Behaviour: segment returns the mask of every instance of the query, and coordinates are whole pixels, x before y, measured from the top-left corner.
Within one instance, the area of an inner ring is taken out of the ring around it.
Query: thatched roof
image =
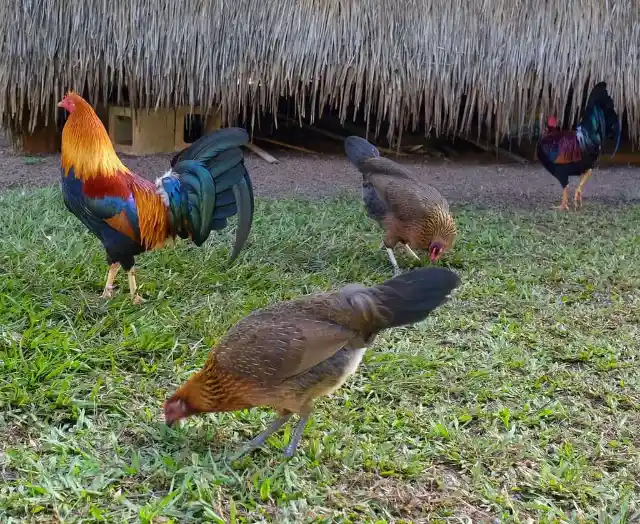
[[[20,121],[26,107],[33,126],[38,112],[53,114],[53,104],[69,87],[80,91],[86,80],[92,100],[108,95],[112,86],[127,86],[135,107],[200,104],[206,111],[221,102],[226,117],[251,117],[253,110],[273,111],[280,95],[303,94],[296,99],[309,118],[325,103],[340,110],[342,118],[351,118],[350,102],[365,109],[373,127],[380,118],[390,123],[392,130],[406,128],[423,118],[437,133],[470,132],[474,108],[497,136],[538,119],[541,111],[561,114],[570,88],[605,80],[620,112],[626,107],[633,141],[640,139],[640,11],[633,0],[423,0],[400,2],[396,0],[102,0],[73,2],[68,0],[5,0],[0,6],[0,112],[6,120]],[[574,98],[572,112],[578,112],[579,96]],[[459,116],[465,95],[468,102]]]

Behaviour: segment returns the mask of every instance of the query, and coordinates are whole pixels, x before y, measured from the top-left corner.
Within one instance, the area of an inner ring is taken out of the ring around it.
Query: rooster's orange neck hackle
[[[107,131],[91,106],[79,95],[70,91],[59,105],[71,112],[62,132],[62,167],[66,176],[73,166],[75,176],[83,181],[97,176],[108,177],[116,176],[120,173],[129,173],[129,171],[119,159],[114,149]]]

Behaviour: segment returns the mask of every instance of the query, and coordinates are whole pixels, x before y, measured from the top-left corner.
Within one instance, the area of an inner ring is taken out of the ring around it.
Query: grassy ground
[[[201,365],[218,337],[247,312],[271,302],[356,281],[376,283],[391,275],[376,227],[364,218],[359,201],[346,198],[327,202],[259,202],[251,243],[233,268],[224,270],[231,235],[219,235],[200,249],[185,244],[140,257],[139,276],[147,302],[139,308],[131,304],[122,275],[119,295],[107,304],[99,298],[106,270],[102,248],[64,208],[58,190],[0,194],[0,479],[0,522],[350,522],[573,521],[630,522],[640,516],[640,386],[638,332],[640,304],[640,208],[589,208],[578,215],[559,215],[548,210],[526,212],[456,209],[462,235],[454,252],[444,261],[462,274],[464,284],[451,302],[419,326],[387,332],[367,354],[358,374],[331,398],[320,401],[295,458],[287,461],[281,456],[285,435],[270,438],[268,448],[236,461],[229,458],[241,443],[262,429],[272,414],[264,410],[200,417],[174,430],[161,421],[161,401]],[[410,261],[399,253],[401,265]]]

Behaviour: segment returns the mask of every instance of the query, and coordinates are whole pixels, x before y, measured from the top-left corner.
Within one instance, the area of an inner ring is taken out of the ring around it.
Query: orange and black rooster
[[[238,225],[231,261],[235,259],[245,244],[252,225],[254,206],[252,183],[243,162],[242,146],[249,142],[246,131],[239,128],[222,129],[199,139],[172,159],[170,169],[153,183],[131,172],[119,159],[104,127],[91,106],[78,94],[70,92],[57,105],[70,113],[62,132],[62,189],[65,205],[104,245],[109,266],[103,297],[110,298],[120,265],[127,271],[131,296],[136,304],[142,300],[137,292],[134,265],[134,257],[144,252],[162,247],[177,236],[191,239],[198,247],[207,240],[211,231],[223,229],[229,218],[238,213]]]
[[[612,157],[618,151],[621,135],[621,126],[612,100],[607,91],[605,82],[598,82],[591,91],[583,117],[575,131],[562,131],[555,116],[548,116],[547,127],[537,145],[537,155],[544,167],[559,181],[563,188],[561,204],[557,209],[568,210],[568,184],[570,176],[582,176],[574,196],[574,205],[576,209],[582,205],[582,189],[592,173],[592,169],[599,158],[605,137],[616,140],[616,144]]]

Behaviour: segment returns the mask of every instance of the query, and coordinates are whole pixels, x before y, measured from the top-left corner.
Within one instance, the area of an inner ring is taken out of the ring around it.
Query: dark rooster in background
[[[612,157],[618,151],[621,135],[621,126],[612,100],[607,91],[605,82],[600,82],[592,89],[581,121],[575,131],[562,131],[555,116],[548,116],[547,127],[537,146],[537,155],[544,167],[559,181],[563,188],[561,204],[557,209],[568,210],[568,185],[570,176],[581,176],[574,198],[574,205],[576,209],[582,205],[582,192],[584,185],[589,178],[600,155],[604,138],[615,139],[616,143]]]
[[[252,225],[254,206],[252,184],[243,162],[242,146],[249,142],[246,130],[238,128],[222,129],[199,139],[172,158],[170,170],[156,180],[155,184],[131,172],[118,158],[107,132],[91,106],[78,94],[70,92],[57,105],[70,113],[62,133],[62,189],[65,205],[105,246],[109,267],[102,298],[111,298],[117,273],[121,265],[127,272],[131,296],[136,304],[142,300],[137,291],[133,258],[144,252],[162,247],[175,237],[190,238],[198,247],[206,241],[211,231],[226,228],[228,218],[238,214],[238,226],[231,261],[235,259],[245,244]]]

